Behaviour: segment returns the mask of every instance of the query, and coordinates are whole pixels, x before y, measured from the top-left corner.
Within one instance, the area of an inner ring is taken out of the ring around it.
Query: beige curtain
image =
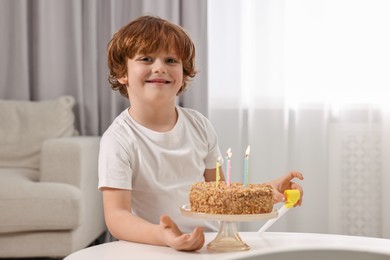
[[[306,178],[302,183],[305,192],[303,206],[291,210],[273,225],[269,231],[283,231],[344,234],[390,238],[390,204],[386,201],[390,179],[390,111],[389,107],[390,63],[390,2],[383,0],[339,0],[335,1],[309,0],[284,1],[280,0],[214,0],[208,2],[209,22],[209,114],[218,134],[222,152],[232,147],[232,179],[241,182],[243,177],[245,148],[250,144],[249,177],[251,182],[261,182],[278,177],[289,170],[301,170]],[[255,231],[264,223],[258,222],[246,222],[244,228]],[[219,28],[229,28],[227,33]]]
[[[78,128],[82,134],[95,135],[101,135],[114,118],[124,109],[128,106],[128,101],[117,93],[111,90],[107,81],[106,48],[108,42],[115,31],[137,17],[146,14],[156,15],[180,24],[188,30],[197,46],[197,65],[200,71],[189,90],[179,98],[183,106],[194,108],[206,114],[207,110],[207,53],[206,49],[207,33],[207,9],[206,0],[196,1],[172,0],[114,0],[110,1],[104,0],[0,0],[0,33],[2,39],[0,43],[0,99],[35,100],[42,100],[54,98],[63,95],[73,95],[77,101],[76,111]]]

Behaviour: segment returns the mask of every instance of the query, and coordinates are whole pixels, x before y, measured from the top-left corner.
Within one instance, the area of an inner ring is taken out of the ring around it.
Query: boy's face
[[[182,62],[176,55],[174,52],[168,52],[163,51],[153,54],[138,54],[133,58],[127,60],[127,75],[122,78],[118,79],[120,83],[127,85],[130,102],[141,102],[151,104],[156,104],[159,102],[164,102],[174,101],[177,94],[184,82],[183,69]]]

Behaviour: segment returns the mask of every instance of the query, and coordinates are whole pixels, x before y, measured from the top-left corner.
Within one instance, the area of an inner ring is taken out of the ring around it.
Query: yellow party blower
[[[285,190],[284,193],[286,200],[285,204],[278,210],[278,217],[271,219],[264,224],[258,231],[259,236],[271,226],[282,216],[292,207],[299,201],[300,197],[300,191],[298,190]]]

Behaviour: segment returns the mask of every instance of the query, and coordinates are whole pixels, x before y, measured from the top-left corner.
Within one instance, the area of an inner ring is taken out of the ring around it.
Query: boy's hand
[[[273,188],[274,192],[274,201],[275,203],[280,202],[284,202],[285,200],[284,191],[287,189],[297,189],[299,190],[301,195],[299,200],[295,205],[301,206],[300,205],[302,204],[303,190],[300,184],[291,181],[295,178],[302,180],[304,179],[303,175],[299,172],[290,172],[284,176],[269,183]]]
[[[164,215],[160,217],[160,224],[162,237],[166,245],[180,251],[193,251],[201,249],[205,241],[204,232],[202,227],[198,227],[194,229],[192,233],[188,234],[183,234],[179,229],[176,224],[172,221],[170,217]]]

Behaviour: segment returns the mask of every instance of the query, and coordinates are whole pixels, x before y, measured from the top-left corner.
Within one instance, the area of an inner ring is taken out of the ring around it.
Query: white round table
[[[215,237],[217,233],[206,233],[206,242],[201,250],[193,252],[180,252],[168,247],[157,246],[121,241],[112,242],[86,248],[67,256],[65,260],[119,260],[140,259],[177,260],[206,259],[243,259],[280,260],[278,259],[299,260],[311,259],[318,260],[335,260],[340,259],[347,260],[351,259],[356,260],[390,260],[390,239],[385,239],[355,236],[332,235],[328,234],[301,233],[266,232],[260,236],[255,232],[240,232],[240,237],[252,248],[248,251],[228,252],[219,253],[207,251],[206,244]]]

